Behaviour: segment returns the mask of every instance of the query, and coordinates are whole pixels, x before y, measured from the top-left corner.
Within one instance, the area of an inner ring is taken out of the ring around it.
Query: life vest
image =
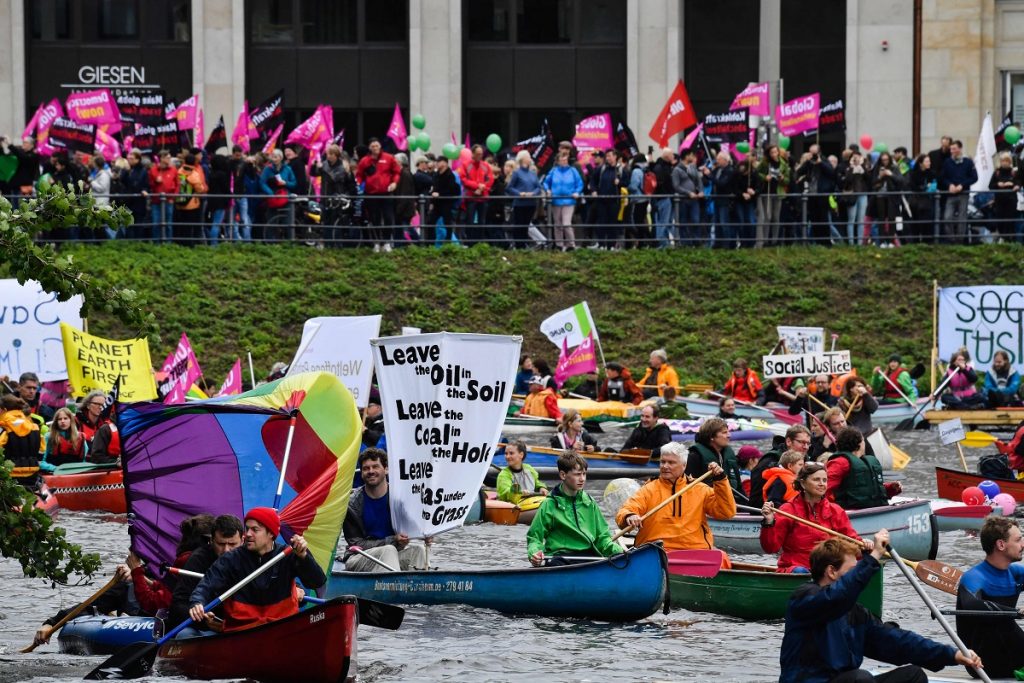
[[[608,379],[606,387],[607,400],[612,401],[627,402],[631,401],[632,397],[627,395],[625,389],[625,383],[622,377],[614,379]]]
[[[901,366],[895,370],[886,373],[892,384],[885,382],[884,393],[883,395],[885,399],[902,400],[902,397],[893,385],[897,387],[899,386],[898,379],[901,373],[908,371]]]
[[[717,462],[725,472],[733,488],[737,491],[741,490],[741,474],[737,459],[731,447],[726,446],[721,453],[717,453],[712,449],[700,443],[695,442],[691,445],[687,459],[688,467],[688,473],[697,476],[704,473],[711,462]],[[691,460],[699,460],[700,464],[692,469],[689,465]],[[710,480],[704,480],[708,486],[714,486]]]
[[[837,398],[842,395],[846,383],[849,378],[857,375],[856,370],[852,370],[851,372],[844,374],[833,379],[831,386],[831,392],[832,396]]]
[[[251,628],[282,619],[299,612],[297,588],[293,582],[293,590],[291,595],[277,602],[267,605],[253,605],[231,598],[223,603],[225,617],[224,628],[225,632]]]
[[[547,387],[539,392],[527,394],[521,414],[539,417],[550,417],[545,402],[546,398],[555,394],[551,389]]]
[[[1018,426],[1018,427],[1012,439],[1007,443],[997,440],[995,444],[999,452],[1008,457],[1009,465],[1013,470],[1018,471],[1024,470],[1024,447],[1022,447],[1022,441],[1024,441],[1024,422]]]
[[[30,467],[39,465],[41,449],[41,439],[38,425],[20,410],[8,410],[0,418],[0,445],[3,449],[3,459],[11,460],[16,467]]]
[[[829,460],[837,458],[844,458],[850,463],[850,470],[835,493],[836,503],[847,510],[854,510],[887,505],[888,501],[883,484],[883,471],[881,465],[873,455],[855,456],[849,453],[840,452],[833,455]]]
[[[108,455],[115,456],[119,456],[121,452],[120,435],[117,426],[112,422],[108,422],[107,425],[109,426],[111,433],[111,437],[108,446]]]
[[[80,436],[77,449],[70,439],[66,438],[58,431],[54,430],[50,437],[53,447],[48,449],[47,462],[55,466],[68,463],[84,461],[85,457],[84,439]]]
[[[793,484],[796,480],[796,474],[785,467],[777,466],[769,469],[763,473],[764,483],[762,490],[762,500],[767,500],[769,490],[776,480],[782,480],[786,488],[784,496],[784,502],[788,502],[797,496],[800,493],[794,489]]]
[[[736,399],[752,402],[756,400],[759,389],[756,375],[753,370],[747,370],[740,381],[733,373],[723,387],[723,394],[734,397]]]

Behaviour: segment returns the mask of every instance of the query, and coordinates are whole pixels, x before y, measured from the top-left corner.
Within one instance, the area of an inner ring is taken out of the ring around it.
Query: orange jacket
[[[679,379],[677,373],[674,368],[666,363],[660,366],[655,376],[651,367],[647,368],[645,373],[638,384],[644,389],[643,385],[658,386],[658,395],[663,397],[663,389],[659,388],[663,384],[675,388],[678,395],[679,389]]]
[[[714,539],[707,521],[708,516],[715,519],[731,519],[737,511],[728,477],[724,477],[711,487],[700,485],[694,487],[644,521],[636,539],[636,545],[662,539],[665,550],[696,549],[711,549],[714,545]],[[643,515],[687,484],[682,477],[673,484],[660,478],[647,483],[623,505],[616,515],[616,522],[620,528],[625,528],[625,519],[632,514]]]
[[[750,402],[755,402],[762,388],[762,384],[756,372],[752,370],[748,369],[743,379],[739,379],[732,373],[724,386],[722,393],[735,399]]]
[[[800,493],[793,488],[793,484],[796,479],[796,474],[787,468],[779,466],[775,466],[765,470],[763,476],[764,484],[762,488],[763,495],[762,500],[768,501],[768,491],[777,479],[782,480],[786,488],[786,492],[784,495],[784,502],[788,502]]]
[[[521,413],[524,415],[557,419],[561,417],[561,413],[558,407],[557,398],[551,388],[546,388],[539,392],[527,394],[524,403]]]

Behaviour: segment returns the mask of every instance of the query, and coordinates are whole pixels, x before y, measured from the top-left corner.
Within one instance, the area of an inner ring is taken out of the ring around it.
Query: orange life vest
[[[785,467],[777,466],[768,469],[764,473],[764,484],[762,490],[763,500],[767,500],[768,492],[775,480],[779,479],[783,481],[786,487],[786,492],[784,495],[784,502],[787,502],[796,497],[799,492],[792,487],[797,475]]]

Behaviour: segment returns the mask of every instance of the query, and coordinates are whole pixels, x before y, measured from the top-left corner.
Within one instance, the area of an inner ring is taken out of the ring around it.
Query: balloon
[[[999,493],[991,500],[1001,508],[1004,515],[1010,515],[1015,511],[1017,503],[1014,497],[1008,493]]]
[[[983,480],[978,486],[987,499],[992,500],[1000,493],[1000,487],[994,481],[988,480]]]
[[[875,145],[875,149],[879,154],[888,152],[888,148],[886,143],[882,142],[879,142]]]
[[[637,481],[627,478],[619,478],[609,482],[605,489],[601,503],[601,507],[609,514],[616,514],[619,509],[623,506],[628,499],[638,491],[640,487]]]
[[[737,151],[743,154],[747,154],[750,152],[750,148],[749,143],[744,141],[745,142],[739,142],[736,146]]]
[[[418,148],[425,152],[429,150],[431,143],[430,137],[425,131],[421,131],[418,135],[415,136]]]
[[[443,155],[450,160],[458,158],[459,154],[459,150],[456,144],[452,143],[447,143],[443,146],[442,151]]]
[[[493,153],[497,153],[502,145],[502,140],[500,136],[494,133],[491,134],[486,137],[486,147]]]
[[[463,147],[459,153],[459,158],[461,163],[467,165],[471,162],[472,158],[472,152],[469,148]]]
[[[980,505],[984,503],[985,499],[984,493],[982,491],[979,487],[974,486],[965,488],[962,492],[962,501],[968,505]]]
[[[1014,145],[1021,139],[1022,135],[1020,129],[1011,125],[1004,130],[1004,140],[1010,145]]]
[[[425,125],[425,117],[421,114],[417,114],[412,117],[411,122],[413,127],[420,130],[424,129]]]
[[[407,148],[409,152],[417,151],[418,146],[418,141],[416,135],[410,135],[407,139]]]
[[[860,146],[862,151],[866,152],[872,149],[873,145],[873,138],[869,135],[865,134],[860,137]]]
[[[778,145],[781,149],[785,150],[789,150],[791,143],[790,137],[784,135],[780,135],[778,139]]]

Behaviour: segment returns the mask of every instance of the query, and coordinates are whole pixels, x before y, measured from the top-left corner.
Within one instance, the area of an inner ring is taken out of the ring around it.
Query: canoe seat
[[[763,565],[751,563],[733,562],[732,565],[732,569],[737,570],[771,573],[777,573],[777,566]]]

